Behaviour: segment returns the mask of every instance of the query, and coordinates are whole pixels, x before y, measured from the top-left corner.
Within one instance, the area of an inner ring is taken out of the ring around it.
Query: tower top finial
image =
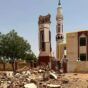
[[[59,5],[61,5],[61,0],[59,0],[58,6]]]

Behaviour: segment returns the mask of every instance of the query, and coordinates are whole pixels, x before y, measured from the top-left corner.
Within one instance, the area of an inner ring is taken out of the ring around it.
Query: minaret
[[[61,1],[59,0],[57,11],[56,22],[57,20],[56,31],[56,55],[57,59],[61,60],[60,59],[62,58],[59,58],[60,54],[59,52],[60,48],[59,50],[59,44],[63,43],[63,37],[64,39],[63,34],[63,14],[62,10]]]
[[[51,56],[51,33],[50,28],[51,20],[50,22],[51,15],[49,14],[46,16],[41,16],[40,15],[38,24],[39,26],[39,62],[40,64],[44,64],[49,65]]]

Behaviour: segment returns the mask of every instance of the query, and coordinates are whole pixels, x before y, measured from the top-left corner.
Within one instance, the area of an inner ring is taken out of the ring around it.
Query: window
[[[45,51],[45,44],[46,43],[42,42],[42,51]]]
[[[56,35],[56,41],[57,41],[62,38],[58,35]]]
[[[86,46],[86,37],[82,37],[81,39],[80,37],[80,46]]]
[[[86,61],[86,54],[80,54],[80,60],[82,61]]]
[[[45,47],[44,38],[44,30],[40,31],[40,47],[42,51],[45,51]]]
[[[58,24],[58,28],[57,29],[58,31],[56,32],[60,32],[60,24]]]
[[[49,30],[49,41],[51,41],[51,32]]]
[[[44,42],[44,31],[40,31],[40,41],[43,42]]]
[[[66,46],[65,45],[64,50],[66,50]]]

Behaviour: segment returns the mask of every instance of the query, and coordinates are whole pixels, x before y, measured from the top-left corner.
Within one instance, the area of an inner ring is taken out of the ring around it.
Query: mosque
[[[74,71],[72,72],[76,71],[75,68],[76,69],[77,69],[79,64],[80,67],[82,67],[82,65],[85,61],[86,64],[88,64],[87,60],[88,62],[88,30],[75,32],[67,33],[66,36],[66,43],[62,42],[64,41],[64,37],[63,33],[64,35],[63,24],[63,20],[64,20],[62,8],[61,1],[59,0],[57,11],[56,20],[57,24],[56,25],[56,55],[57,61],[61,62],[64,59],[62,58],[67,58],[68,60],[68,61],[67,65],[64,66],[67,66],[66,70],[67,68],[68,72]],[[39,64],[45,64],[51,66],[52,59],[54,59],[52,55],[51,40],[51,33],[50,28],[51,22],[50,18],[51,20],[51,15],[49,14],[45,16],[41,16],[40,14],[38,23],[39,29],[39,33],[38,31],[39,39],[38,37],[39,41]],[[84,66],[87,67],[84,69],[86,69],[85,72],[86,71],[88,71],[88,65]],[[85,70],[83,70],[82,68],[81,71],[84,71]],[[80,71],[81,70],[78,70],[77,71]],[[81,62],[78,62],[79,61]]]

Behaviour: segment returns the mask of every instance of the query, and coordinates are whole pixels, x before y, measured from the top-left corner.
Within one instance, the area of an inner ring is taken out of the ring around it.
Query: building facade
[[[88,30],[84,31],[81,31],[69,33],[67,33],[66,40],[67,45],[66,43],[67,52],[67,57],[68,61],[67,66],[67,72],[87,72],[88,74]]]
[[[86,31],[81,31],[77,32],[67,33],[67,38],[65,39],[67,39],[66,41],[67,45],[66,43],[67,53],[67,58],[72,61],[78,61],[76,60],[84,61],[88,61],[88,30]]]
[[[57,11],[56,19],[57,23],[56,28],[56,57],[60,62],[61,57],[60,59],[60,49],[59,48],[61,47],[59,47],[61,43],[63,43],[64,36],[63,35],[63,15],[62,8],[60,0],[59,1]],[[62,52],[63,52],[63,51],[62,50]]]
[[[49,14],[46,16],[40,16],[39,19],[38,23],[39,27],[39,64],[44,64],[48,65],[50,63],[51,53],[52,49],[51,51],[51,33],[50,28],[51,20],[50,22],[51,15]]]
[[[57,24],[56,25],[56,58],[52,57],[51,50],[52,52],[51,45],[51,33],[50,28],[51,20],[50,22],[51,15],[49,14],[45,16],[39,16],[38,27],[39,25],[39,39],[38,37],[39,41],[39,64],[42,65],[47,65],[51,66],[52,69],[58,69],[56,68],[57,66],[55,65],[61,64],[62,68],[63,66],[64,72],[88,72],[88,30],[84,31],[73,32],[69,33],[66,34],[66,44],[62,41],[64,40],[63,29],[63,15],[62,8],[60,0],[59,1],[57,11],[56,20]],[[60,65],[59,66],[60,69]],[[83,68],[85,67],[85,69]],[[84,64],[84,67],[83,66]]]
[[[78,56],[81,61],[88,61],[88,30],[86,31],[82,31],[78,32]]]
[[[67,33],[66,36],[66,44],[67,54],[67,58],[72,61],[74,60],[74,61],[78,60],[78,36],[77,32],[73,32],[71,33]]]

